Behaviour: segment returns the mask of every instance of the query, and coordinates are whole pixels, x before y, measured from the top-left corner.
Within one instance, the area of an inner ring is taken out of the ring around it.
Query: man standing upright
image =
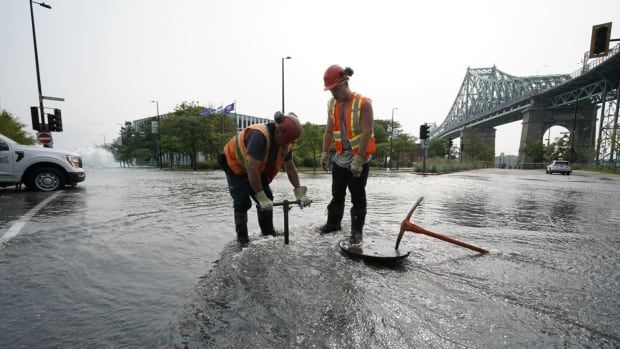
[[[341,229],[341,221],[343,216],[346,191],[348,187],[351,197],[352,207],[350,211],[351,215],[351,243],[358,243],[362,242],[366,212],[366,195],[365,188],[369,172],[369,162],[371,155],[375,153],[376,147],[373,131],[373,111],[370,99],[350,90],[348,82],[354,71],[350,68],[343,68],[338,65],[332,65],[324,72],[324,90],[329,90],[333,96],[328,102],[328,114],[322,149],[321,162],[325,170],[332,166],[332,198],[328,208],[328,216],[327,223],[320,228],[321,233],[329,233]],[[329,155],[329,150],[333,142],[336,147],[336,153],[332,164]]]

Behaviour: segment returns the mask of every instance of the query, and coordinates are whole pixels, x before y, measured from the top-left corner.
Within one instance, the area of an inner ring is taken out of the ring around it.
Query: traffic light
[[[610,37],[611,33],[612,22],[602,24],[598,25],[594,25],[592,28],[591,41],[589,54],[589,58],[593,58],[607,56],[609,48]]]
[[[54,115],[56,130],[56,132],[62,132],[63,130],[61,111],[62,110],[55,108],[54,110]]]
[[[39,116],[38,107],[33,106],[33,107],[30,108],[31,112],[31,117],[33,130],[40,131],[41,131]]]
[[[47,114],[48,127],[48,131],[52,132],[56,131],[56,125],[55,116],[52,114]]]
[[[54,109],[54,114],[47,114],[48,118],[48,130],[51,132],[61,132],[63,131],[62,122],[61,110],[59,109]]]
[[[424,125],[420,125],[420,139],[421,139],[425,140],[429,138],[429,126],[426,124],[422,124]]]

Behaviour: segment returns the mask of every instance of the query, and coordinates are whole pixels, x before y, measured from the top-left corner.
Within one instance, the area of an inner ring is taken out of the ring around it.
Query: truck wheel
[[[49,167],[41,167],[43,168],[36,169],[30,176],[27,186],[34,190],[47,192],[56,190],[60,188],[64,187],[64,178],[61,173],[57,170],[53,168]]]

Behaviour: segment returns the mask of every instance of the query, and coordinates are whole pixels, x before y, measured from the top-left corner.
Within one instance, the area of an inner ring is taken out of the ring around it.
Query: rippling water
[[[602,176],[551,176],[532,171],[486,170],[447,175],[424,177],[409,173],[372,174],[367,186],[369,205],[365,236],[395,241],[400,222],[420,195],[426,197],[411,219],[429,229],[489,248],[492,253],[483,255],[429,237],[406,233],[400,248],[413,251],[407,260],[389,268],[343,257],[335,247],[351,226],[346,213],[342,232],[320,237],[313,230],[326,219],[325,208],[330,198],[330,178],[326,175],[303,174],[301,178],[315,202],[310,208],[290,210],[290,245],[283,245],[282,237],[260,238],[254,210],[250,210],[249,225],[253,242],[241,252],[234,243],[231,204],[222,172],[162,172],[155,170],[110,169],[91,172],[80,190],[65,193],[39,214],[29,229],[0,251],[0,343],[10,347],[262,347],[370,348],[469,347],[620,347],[620,273],[618,269],[620,181]],[[272,184],[277,201],[294,196],[283,174]],[[283,226],[281,207],[273,212],[277,228]]]

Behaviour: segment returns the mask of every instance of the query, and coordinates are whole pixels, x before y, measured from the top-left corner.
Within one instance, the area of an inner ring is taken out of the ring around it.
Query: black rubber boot
[[[328,216],[327,223],[323,225],[319,228],[321,234],[325,234],[330,233],[341,230],[341,221],[343,216],[344,210],[344,206],[338,207],[332,204],[328,204]]]
[[[237,239],[241,247],[247,247],[249,241],[247,225],[247,211],[235,211],[234,214],[236,234],[237,234]]]
[[[366,210],[355,209],[351,208],[351,232],[350,243],[354,244],[358,244],[362,242],[363,236],[363,227],[365,223]]]
[[[262,235],[265,236],[271,235],[272,236],[276,236],[276,232],[273,226],[273,211],[261,211],[259,207],[257,207],[257,211],[258,221],[261,231]]]

